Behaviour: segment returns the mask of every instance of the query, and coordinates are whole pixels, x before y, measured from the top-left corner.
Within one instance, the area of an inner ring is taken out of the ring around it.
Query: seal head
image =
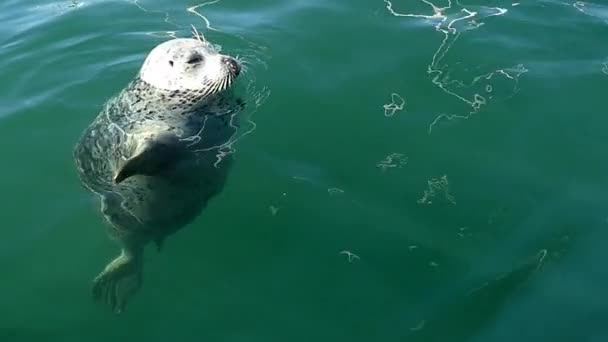
[[[153,49],[147,57],[140,71],[140,76],[143,81],[158,89],[174,91],[193,90],[191,91],[204,90],[202,95],[207,96],[224,90],[230,87],[235,79],[240,74],[241,68],[239,62],[233,57],[220,54],[207,42],[200,40],[188,38],[181,38],[164,42]]]

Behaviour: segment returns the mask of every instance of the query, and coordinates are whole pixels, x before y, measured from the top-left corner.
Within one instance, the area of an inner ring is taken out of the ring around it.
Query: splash
[[[431,79],[431,82],[445,93],[470,107],[468,113],[458,114],[441,114],[429,124],[428,134],[432,133],[433,127],[443,120],[466,119],[478,112],[492,100],[498,97],[508,98],[516,94],[518,90],[518,83],[520,75],[528,71],[522,64],[507,68],[499,68],[474,76],[470,82],[453,78],[454,69],[446,61],[446,57],[464,32],[477,29],[486,24],[485,20],[491,17],[501,16],[507,13],[507,9],[499,7],[475,6],[468,6],[475,9],[470,9],[456,0],[448,0],[446,6],[441,7],[427,0],[419,0],[429,6],[431,11],[427,14],[413,13],[400,13],[395,10],[392,1],[384,0],[387,9],[391,15],[398,17],[404,17],[422,19],[429,21],[437,32],[442,34],[443,38],[439,46],[435,51],[427,68],[427,73]],[[475,69],[480,67],[464,68],[464,70]],[[498,91],[498,87],[507,89],[503,91]]]
[[[424,328],[426,324],[426,320],[420,320],[417,325],[408,329],[411,331],[419,331],[423,329]]]
[[[606,23],[608,23],[608,7],[604,5],[600,5],[588,2],[578,1],[572,5],[575,9],[584,14],[604,21]],[[602,63],[601,73],[608,75],[608,59]]]
[[[259,90],[255,88],[255,80],[250,80],[245,92],[250,99],[245,102],[250,102],[254,108],[250,111],[245,113],[236,113],[230,114],[230,120],[228,124],[234,133],[223,143],[201,149],[192,150],[195,152],[204,152],[217,150],[215,166],[216,168],[223,159],[223,158],[236,152],[235,144],[246,136],[254,132],[257,126],[252,119],[253,115],[257,112],[258,108],[262,105],[271,93],[267,86]],[[195,143],[203,140],[204,125],[196,135],[184,138]],[[237,124],[237,119],[241,116],[243,120],[242,124]]]
[[[219,3],[222,0],[215,0],[213,1],[207,2],[187,8],[187,12],[189,12],[196,15],[202,19],[205,23],[207,31],[208,30],[222,32],[212,27],[210,22],[206,16],[205,16],[198,11],[198,8]]]
[[[589,2],[578,1],[571,5],[575,8],[575,9],[584,14],[601,20],[608,24],[608,9],[605,5],[601,5]]]
[[[328,188],[327,191],[329,195],[340,195],[345,193],[346,192],[342,189],[333,187],[334,188]]]
[[[280,208],[273,205],[270,205],[269,208],[270,212],[272,216],[276,216]]]
[[[443,196],[448,203],[456,205],[456,202],[454,196],[450,194],[449,188],[449,184],[448,180],[447,175],[443,175],[442,177],[438,178],[434,178],[427,181],[428,187],[424,192],[423,196],[417,202],[420,204],[427,204],[429,205],[433,203],[433,199],[439,194],[443,194]]]
[[[382,169],[383,172],[387,171],[387,169],[397,168],[401,168],[405,165],[407,165],[408,159],[408,157],[403,154],[399,153],[392,153],[386,157],[376,165],[377,167]]]
[[[237,35],[248,48],[240,52],[236,57],[243,66],[243,77],[249,78],[245,92],[246,95],[245,102],[253,108],[245,114],[239,114],[243,120],[240,126],[236,124],[236,113],[232,115],[229,125],[235,132],[226,142],[220,145],[211,147],[211,149],[217,149],[216,168],[220,161],[225,157],[236,152],[235,144],[241,139],[254,132],[257,126],[253,120],[253,116],[264,103],[271,93],[270,89],[264,85],[259,87],[256,78],[249,71],[251,67],[259,66],[267,70],[267,63],[259,56],[261,51],[265,51],[266,49]],[[189,7],[186,11],[202,19],[205,25],[206,30],[211,31],[222,32],[212,26],[211,21],[198,10],[203,7],[217,4],[222,0],[214,0]],[[202,33],[196,31],[198,36],[205,39]],[[218,46],[218,51],[222,48]]]
[[[164,16],[164,22],[170,24],[174,26],[179,27],[177,24],[172,21],[171,22],[170,14],[167,12],[155,10],[150,10],[142,6],[139,2],[141,0],[132,0],[132,3],[136,6],[141,10],[147,13],[154,14],[160,14]],[[175,31],[161,31],[160,33],[165,33],[169,34],[171,37],[175,38]],[[159,34],[159,33],[160,32],[154,32],[155,34]]]
[[[392,103],[383,105],[384,111],[384,115],[387,117],[392,117],[398,111],[404,110],[405,103],[405,99],[398,94],[396,93],[392,93],[391,96],[391,102]]]
[[[342,250],[344,251],[340,251],[339,254],[346,255],[347,257],[348,262],[351,263],[355,260],[360,259],[360,257],[352,252],[347,250]]]

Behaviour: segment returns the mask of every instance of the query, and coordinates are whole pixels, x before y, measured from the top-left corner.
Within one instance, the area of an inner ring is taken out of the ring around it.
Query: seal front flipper
[[[174,167],[184,155],[187,151],[184,147],[173,134],[161,134],[159,135],[152,135],[141,140],[135,150],[135,153],[122,164],[117,171],[114,177],[114,182],[118,184],[130,177],[137,175],[156,176],[160,175]]]

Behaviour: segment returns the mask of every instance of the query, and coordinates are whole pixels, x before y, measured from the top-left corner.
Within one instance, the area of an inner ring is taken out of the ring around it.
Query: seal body
[[[83,185],[100,198],[102,214],[108,224],[110,235],[122,245],[122,252],[94,281],[93,293],[95,298],[108,304],[117,312],[123,311],[128,299],[142,286],[143,248],[152,241],[160,248],[165,238],[190,223],[200,215],[210,199],[220,193],[225,183],[232,160],[223,150],[229,146],[238,126],[238,114],[244,105],[234,94],[232,86],[240,72],[240,64],[236,59],[218,53],[206,42],[195,39],[174,39],[159,45],[150,52],[139,73],[118,95],[108,101],[94,121],[83,133],[74,150],[76,169]]]

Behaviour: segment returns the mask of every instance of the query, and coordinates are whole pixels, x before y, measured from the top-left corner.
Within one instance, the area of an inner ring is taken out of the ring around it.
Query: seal
[[[191,223],[205,208],[209,200],[222,191],[232,161],[231,155],[225,151],[238,127],[238,114],[245,105],[235,94],[234,85],[241,71],[241,62],[236,58],[219,53],[212,45],[199,38],[178,38],[163,42],[150,51],[138,73],[123,90],[105,103],[100,113],[84,131],[74,148],[73,154],[79,179],[85,188],[99,196],[102,215],[107,223],[109,235],[121,245],[121,254],[107,265],[93,281],[93,298],[108,305],[117,313],[123,312],[128,301],[141,287],[144,249],[149,243],[155,243],[159,251],[165,238]]]

